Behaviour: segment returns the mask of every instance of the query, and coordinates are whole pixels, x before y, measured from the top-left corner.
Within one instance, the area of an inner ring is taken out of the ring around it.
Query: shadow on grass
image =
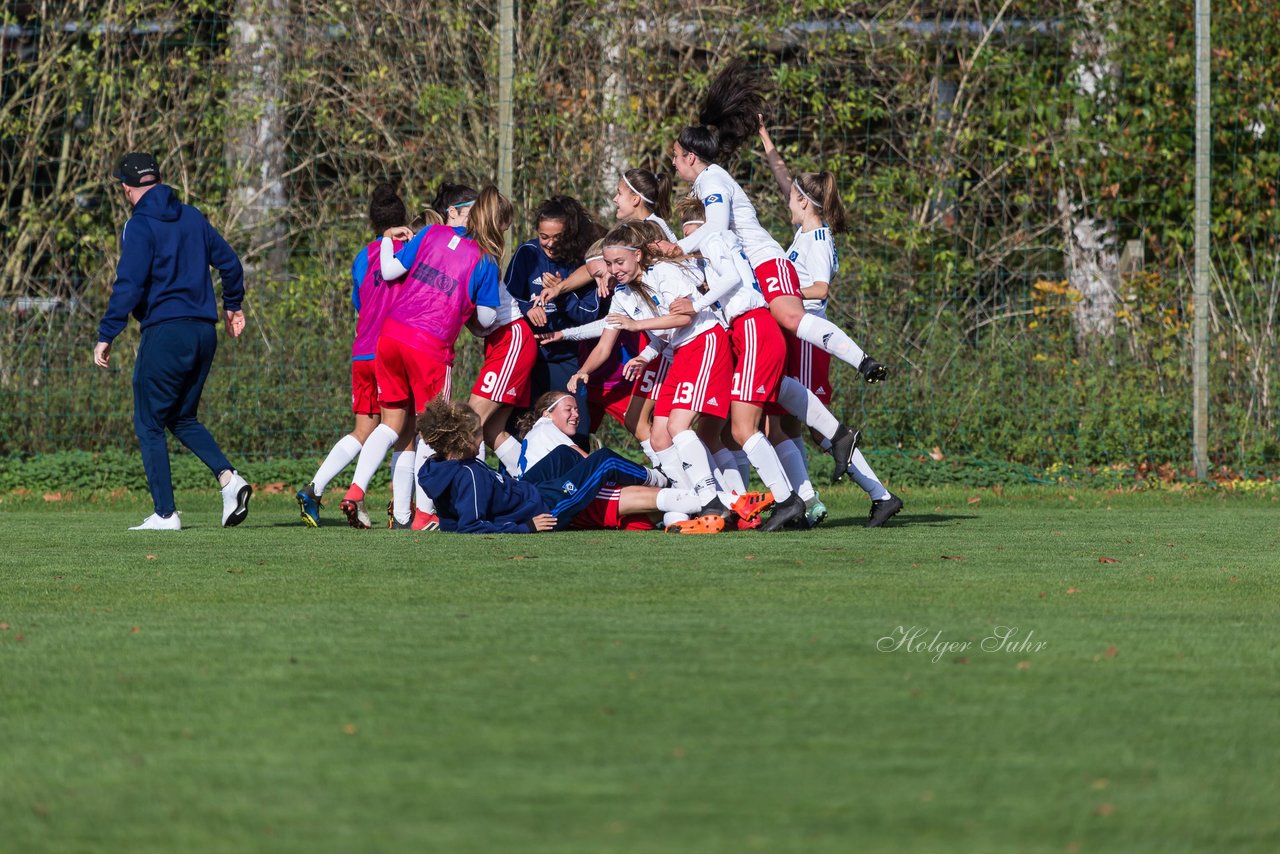
[[[978,517],[974,515],[920,514],[911,514],[899,513],[884,524],[881,528],[889,528],[913,526],[942,526],[950,522],[958,520],[970,520]],[[829,516],[820,527],[824,528],[865,527],[867,517],[859,515],[850,517],[844,517],[832,520]]]

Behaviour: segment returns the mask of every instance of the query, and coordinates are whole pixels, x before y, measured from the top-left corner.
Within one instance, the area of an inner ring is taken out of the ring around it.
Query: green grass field
[[[98,503],[5,497],[0,612],[0,851],[39,851],[1056,851],[1280,851],[1280,603],[1280,505],[1268,498],[1048,490],[906,491],[907,509],[885,530],[864,531],[862,495],[845,486],[825,493],[833,520],[818,532],[687,537],[615,533],[474,537],[350,530],[336,524],[305,530],[286,496],[259,496],[244,527],[219,530],[216,492],[179,495],[187,530],[176,534],[125,532],[150,510],[139,497]]]

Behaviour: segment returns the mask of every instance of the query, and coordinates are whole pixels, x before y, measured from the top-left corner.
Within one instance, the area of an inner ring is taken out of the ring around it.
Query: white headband
[[[622,177],[624,182],[631,191],[641,198],[645,202],[650,205],[655,204],[654,200],[650,199],[638,190],[628,179],[624,173]]]
[[[624,244],[612,244],[602,247],[605,249],[622,249],[632,251],[639,251],[638,247]]]
[[[691,219],[689,220],[685,220],[681,225],[700,224],[705,224],[706,221],[703,219]]]
[[[584,264],[596,260],[604,260],[602,255],[595,255],[588,257],[584,260]]]
[[[543,411],[544,415],[552,410],[560,402],[567,398],[572,398],[572,395],[566,393],[555,399],[549,406],[547,406]]]
[[[814,199],[807,193],[805,191],[798,180],[794,180],[793,185],[802,196],[804,198],[810,202],[816,209],[821,209],[822,205]]]

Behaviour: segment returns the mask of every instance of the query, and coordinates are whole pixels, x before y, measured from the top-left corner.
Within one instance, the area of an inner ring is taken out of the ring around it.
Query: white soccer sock
[[[861,450],[855,450],[848,471],[850,476],[869,496],[874,501],[884,500],[890,497],[890,493],[874,473]]]
[[[391,457],[392,488],[393,500],[393,515],[397,522],[406,523],[412,519],[413,481],[415,451],[393,451]]]
[[[744,484],[749,486],[751,465],[748,457],[744,451],[740,450],[732,451],[734,456],[735,466]]]
[[[315,493],[317,497],[322,495],[329,482],[361,454],[362,443],[349,433],[335,444],[317,471],[313,481]]]
[[[652,465],[656,467],[660,462],[657,452],[655,452],[650,441],[651,440],[643,440],[639,443],[642,450],[650,461]]]
[[[666,528],[674,524],[690,520],[690,515],[674,511],[669,511],[664,514],[663,521],[663,527]]]
[[[743,443],[743,449],[765,485],[772,493],[775,503],[781,503],[791,496],[792,488],[773,447],[761,432],[756,432]]]
[[[803,500],[808,501],[814,497],[815,493],[807,468],[807,463],[803,445],[803,440],[798,438],[789,438],[776,446],[776,451],[781,464],[796,492]]]
[[[716,469],[716,476],[724,489],[730,492],[741,494],[747,491],[746,482],[737,468],[735,453],[727,448],[723,448],[713,453],[713,458]]]
[[[415,495],[415,505],[417,509],[427,513],[435,514],[435,504],[419,483],[418,476],[421,469],[427,460],[434,456],[434,450],[419,436],[417,440],[413,468],[413,476]]]
[[[693,490],[693,484],[688,474],[684,469],[678,451],[673,446],[660,451],[655,452],[658,457],[662,470],[677,486],[689,490]]]
[[[711,468],[710,455],[705,445],[693,430],[687,429],[673,436],[673,444],[686,471],[693,484],[693,489],[705,503],[709,503],[715,496],[716,484]]]
[[[812,392],[798,381],[791,377],[784,376],[778,393],[778,402],[793,415],[828,439],[834,437],[841,423]]]
[[[519,474],[519,462],[521,443],[511,435],[495,449],[495,454],[505,469],[513,475]]]
[[[824,318],[806,312],[798,324],[795,335],[801,340],[812,344],[851,365],[856,369],[865,357],[863,350],[838,327]]]
[[[363,491],[367,490],[369,483],[389,450],[393,447],[398,438],[397,432],[385,424],[380,424],[366,440],[360,452],[352,483]]]
[[[697,513],[704,506],[704,502],[692,491],[668,488],[660,490],[657,495],[656,504],[658,509],[670,513],[690,514]]]

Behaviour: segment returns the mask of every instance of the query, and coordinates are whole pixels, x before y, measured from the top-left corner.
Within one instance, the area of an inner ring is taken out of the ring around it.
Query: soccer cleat
[[[763,512],[774,504],[772,493],[747,492],[739,495],[730,508],[738,517],[738,529],[743,530],[756,527],[759,523],[758,519]]]
[[[411,524],[411,529],[417,531],[434,531],[439,529],[440,525],[439,515],[415,508],[413,520]]]
[[[898,497],[890,494],[889,498],[872,502],[866,528],[875,528],[883,525],[903,508],[903,501]]]
[[[394,530],[433,531],[439,528],[439,517],[434,514],[415,508],[412,520],[404,523],[400,522],[392,517],[389,527]]]
[[[860,440],[860,431],[851,429],[842,423],[832,438],[830,452],[835,464],[832,479],[833,484],[838,483],[843,476],[847,473]]]
[[[222,517],[222,527],[236,527],[248,517],[248,504],[253,491],[252,487],[238,472],[232,471],[232,477],[226,486],[221,489],[223,506]]]
[[[371,520],[365,508],[363,499],[344,498],[340,504],[340,508],[345,515],[350,526],[354,528],[365,529],[372,528]]]
[[[700,511],[699,516],[702,517],[714,515],[719,517],[727,524],[730,519],[734,516],[734,511],[722,503],[718,497],[714,497]]]
[[[774,532],[784,527],[788,522],[805,517],[805,502],[796,494],[794,493],[784,501],[774,505],[773,510],[768,520],[763,523],[758,530],[765,532]]]
[[[725,521],[720,515],[706,515],[673,524],[665,529],[666,533],[673,534],[715,534],[723,532],[725,527]]]
[[[323,506],[320,497],[315,492],[313,483],[309,483],[296,493],[296,499],[299,507],[301,519],[307,526],[315,528],[319,526],[319,510]]]
[[[816,527],[822,523],[826,518],[828,514],[828,509],[822,502],[816,492],[812,499],[806,501],[805,523],[804,527],[811,529]]]
[[[887,369],[875,360],[866,355],[857,368],[863,376],[866,383],[871,384],[875,384],[884,381],[887,377]]]
[[[181,530],[181,524],[179,513],[175,512],[168,517],[162,517],[155,513],[144,519],[140,525],[131,527],[127,530],[134,531],[176,531]]]

